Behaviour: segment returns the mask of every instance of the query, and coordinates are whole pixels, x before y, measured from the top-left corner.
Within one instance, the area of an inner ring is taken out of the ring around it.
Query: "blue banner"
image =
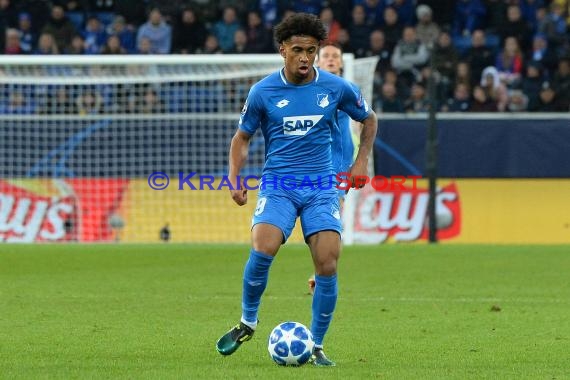
[[[556,119],[552,118],[536,120],[501,119],[438,120],[438,176],[444,178],[570,178],[570,119]],[[375,145],[375,173],[386,176],[399,175],[426,175],[425,164],[426,155],[425,150],[428,120],[383,120],[380,115],[379,129]]]

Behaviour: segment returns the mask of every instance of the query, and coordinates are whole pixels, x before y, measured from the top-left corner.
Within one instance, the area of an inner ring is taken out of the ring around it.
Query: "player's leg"
[[[315,351],[313,357],[313,364],[324,366],[331,366],[336,365],[326,357],[323,350],[323,343],[325,335],[330,325],[335,308],[338,294],[337,281],[337,263],[340,255],[341,245],[340,239],[341,227],[338,198],[335,192],[330,193],[322,190],[317,196],[313,197],[301,214],[301,219],[304,235],[311,251],[315,269],[315,288],[313,297],[311,329],[315,342]]]
[[[253,329],[257,328],[258,313],[261,297],[266,287],[268,279],[270,267],[274,258],[283,242],[283,234],[282,230],[274,225],[265,223],[259,223],[254,226],[252,230],[252,247],[249,258],[245,265],[243,277],[242,310],[241,322]]]
[[[274,194],[265,196],[260,195],[253,218],[252,237],[252,248],[244,269],[242,299],[242,315],[239,323],[217,341],[217,350],[223,355],[229,355],[236,351],[242,343],[251,339],[257,326],[258,313],[261,297],[266,287],[271,264],[280,247],[290,235],[293,229],[296,217],[296,209],[288,199]]]
[[[308,240],[315,268],[315,288],[313,297],[311,329],[315,342],[315,351],[313,357],[313,363],[317,365],[326,366],[333,366],[336,364],[329,360],[324,353],[323,348],[323,343],[325,335],[330,325],[335,308],[338,294],[337,279],[337,264],[340,252],[340,235],[335,231],[322,231],[310,236]]]
[[[346,190],[338,190],[337,192],[339,199],[339,207],[341,214],[341,219],[342,217],[343,210],[345,195],[347,194]],[[315,288],[316,283],[315,278],[315,274],[312,274],[309,278],[307,284],[308,284],[309,294],[313,296]]]
[[[217,350],[223,355],[229,355],[236,351],[242,343],[251,339],[257,326],[258,313],[261,297],[266,287],[268,278],[269,270],[274,257],[283,241],[283,233],[280,229],[273,225],[262,223],[254,226],[252,230],[252,237],[253,247],[244,269],[243,279],[242,302],[242,315],[239,323],[231,329],[218,340],[217,345]]]

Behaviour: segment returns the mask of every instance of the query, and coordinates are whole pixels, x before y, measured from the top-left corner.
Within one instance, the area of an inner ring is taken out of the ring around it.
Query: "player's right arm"
[[[230,190],[232,198],[237,204],[241,206],[247,204],[247,188],[243,187],[238,178],[242,168],[245,166],[248,155],[250,142],[253,136],[260,125],[260,116],[262,112],[262,108],[258,99],[258,95],[255,84],[250,90],[250,92],[242,109],[239,122],[239,127],[232,139],[229,154],[229,179],[232,186]]]
[[[241,206],[247,204],[247,189],[240,184],[238,180],[238,176],[246,162],[248,155],[249,147],[252,136],[240,129],[239,128],[232,138],[229,155],[229,179],[232,185],[230,190],[232,198],[237,204]]]

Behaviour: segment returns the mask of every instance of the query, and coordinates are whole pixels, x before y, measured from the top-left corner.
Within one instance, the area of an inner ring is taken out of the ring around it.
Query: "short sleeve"
[[[250,91],[241,112],[238,128],[250,135],[254,135],[261,123],[262,115],[262,111],[261,100],[259,96],[259,92],[256,90],[256,86],[253,86]]]
[[[354,120],[360,122],[367,118],[370,111],[370,108],[368,104],[365,99],[364,99],[358,86],[347,81],[344,81],[344,85],[341,100],[340,98],[339,108],[345,112]]]

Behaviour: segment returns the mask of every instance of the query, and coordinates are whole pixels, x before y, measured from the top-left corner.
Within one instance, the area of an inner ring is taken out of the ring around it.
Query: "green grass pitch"
[[[312,265],[306,246],[285,245],[274,262],[260,312],[261,322],[254,338],[229,357],[221,357],[215,350],[215,341],[240,319],[241,273],[250,248],[243,245],[0,245],[0,378],[13,379],[203,379],[557,379],[570,378],[570,246],[392,245],[344,248],[339,265],[339,301],[325,344],[327,355],[338,363],[336,368],[278,367],[268,358],[267,339],[272,327],[287,319],[309,324],[311,298],[306,289]]]

